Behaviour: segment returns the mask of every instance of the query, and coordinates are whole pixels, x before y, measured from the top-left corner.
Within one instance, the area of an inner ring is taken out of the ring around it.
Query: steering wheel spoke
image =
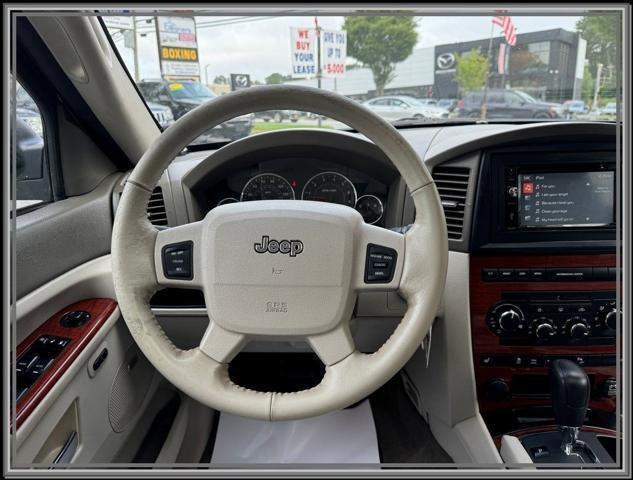
[[[399,288],[403,267],[405,248],[404,234],[367,224],[362,224],[359,234],[354,283],[356,291],[393,291]]]
[[[200,343],[199,349],[206,355],[220,363],[229,363],[239,352],[248,339],[245,335],[227,330],[211,320]]]
[[[332,365],[344,359],[356,351],[355,345],[350,331],[348,322],[344,322],[332,330],[322,334],[308,336],[307,340],[315,352],[324,364],[328,366]]]
[[[202,288],[201,256],[202,252],[201,246],[202,222],[196,222],[159,231],[155,241],[154,258],[158,284],[163,286],[187,288]]]

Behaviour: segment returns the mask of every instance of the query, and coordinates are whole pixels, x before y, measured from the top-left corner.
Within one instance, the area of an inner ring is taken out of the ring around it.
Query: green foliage
[[[462,93],[478,90],[484,87],[488,73],[489,68],[488,59],[481,53],[479,49],[472,49],[471,51],[460,55],[455,54],[456,60],[456,69],[455,78]]]
[[[371,69],[378,95],[382,95],[386,84],[393,80],[394,76],[395,64],[403,61],[410,56],[417,42],[416,21],[412,16],[353,16],[345,18],[343,28],[347,33],[347,54]]]
[[[218,75],[214,78],[213,83],[216,84],[229,84],[229,80],[226,76],[222,75]]]
[[[591,73],[590,69],[587,65],[584,68],[583,80],[582,85],[582,100],[589,105],[592,103],[595,86],[595,79]]]
[[[291,75],[284,75],[280,73],[275,72],[265,78],[265,83],[268,85],[276,84],[280,84],[291,79]]]
[[[618,31],[620,27],[620,15],[606,14],[581,17],[583,18],[576,23],[576,28],[581,37],[587,41],[587,51],[586,56],[589,62],[592,75],[595,77],[598,63],[602,63],[605,66],[612,66],[616,64],[616,60],[618,40]]]

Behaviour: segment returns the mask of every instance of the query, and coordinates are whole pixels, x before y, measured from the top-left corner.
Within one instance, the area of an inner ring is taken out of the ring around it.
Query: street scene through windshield
[[[474,16],[328,16],[310,17],[252,16],[230,17],[192,16],[118,16],[113,12],[101,18],[130,73],[158,123],[165,128],[198,105],[235,90],[273,84],[306,85],[333,91],[359,102],[393,124],[430,124],[465,121],[615,121],[618,110],[616,68],[619,20],[610,14],[583,16],[522,16],[518,15]],[[287,128],[347,128],[342,123],[307,112],[276,110],[249,114],[231,120],[201,135],[194,144],[236,140],[252,134]]]

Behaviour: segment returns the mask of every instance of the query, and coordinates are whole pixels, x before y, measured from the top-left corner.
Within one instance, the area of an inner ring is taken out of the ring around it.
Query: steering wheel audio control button
[[[393,278],[397,257],[397,252],[393,249],[373,244],[368,244],[367,249],[365,272],[365,283],[389,283]]]
[[[180,243],[167,245],[162,248],[162,257],[164,274],[166,278],[187,280],[191,280],[193,276],[192,260],[193,242],[189,241]]]

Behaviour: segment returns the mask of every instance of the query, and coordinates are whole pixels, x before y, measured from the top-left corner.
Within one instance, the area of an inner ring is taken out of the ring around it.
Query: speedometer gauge
[[[314,176],[307,181],[303,189],[302,196],[302,200],[320,201],[345,205],[353,208],[356,204],[357,196],[355,188],[351,181],[343,175],[336,172],[323,172]]]
[[[280,175],[269,173],[263,173],[255,176],[248,181],[244,187],[241,193],[240,201],[267,200],[295,200],[294,190],[288,181]]]

